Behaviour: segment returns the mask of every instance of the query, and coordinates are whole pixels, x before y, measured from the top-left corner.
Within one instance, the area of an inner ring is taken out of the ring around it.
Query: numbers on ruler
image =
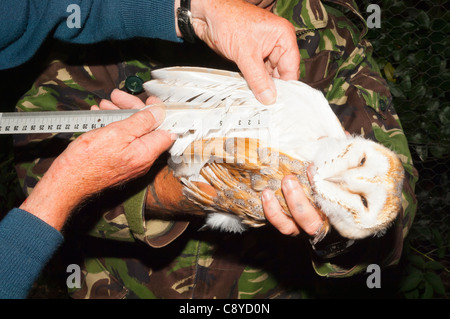
[[[235,124],[238,128],[240,127],[244,128],[253,127],[260,127],[263,123],[261,122],[261,118],[251,118],[247,119],[238,119],[235,123]],[[227,122],[226,119],[224,124],[224,120],[219,120],[218,127],[223,127],[224,125]]]
[[[126,112],[122,113],[103,114],[99,115],[98,113],[93,116],[86,114],[76,113],[72,116],[65,112],[58,112],[58,114],[53,114],[53,112],[49,112],[49,114],[40,114],[43,112],[38,112],[39,114],[20,114],[20,115],[5,113],[6,114],[0,113],[0,134],[17,134],[40,133],[82,132],[86,132],[98,128],[104,127],[110,123],[121,120],[128,117],[132,114]]]
[[[0,132],[25,132],[23,133],[32,132],[55,132],[55,133],[64,131],[68,132],[75,131],[86,131],[106,126],[106,124],[99,121],[96,123],[79,123],[73,124],[69,123],[53,124],[32,124],[28,123],[16,125],[0,125]]]

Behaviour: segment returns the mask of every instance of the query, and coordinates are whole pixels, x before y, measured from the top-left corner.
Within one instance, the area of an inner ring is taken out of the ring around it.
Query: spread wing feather
[[[267,146],[278,149],[285,153],[302,160],[309,160],[314,149],[308,146],[321,137],[327,136],[337,138],[345,138],[345,133],[340,123],[322,93],[301,82],[295,81],[285,81],[274,79],[277,88],[278,98],[275,104],[268,106],[262,105],[255,97],[240,73],[204,68],[180,67],[172,67],[152,71],[152,80],[143,84],[147,93],[158,97],[164,102],[175,103],[177,113],[171,113],[160,128],[170,130],[170,124],[177,120],[195,119],[196,126],[192,128],[178,139],[171,150],[172,155],[180,155],[191,142],[204,138],[221,137],[238,137],[261,138],[261,132],[254,129],[238,130],[228,126],[224,126],[220,129],[214,129],[213,124],[231,113],[241,117],[250,117],[265,110],[269,111],[269,135],[267,139]]]

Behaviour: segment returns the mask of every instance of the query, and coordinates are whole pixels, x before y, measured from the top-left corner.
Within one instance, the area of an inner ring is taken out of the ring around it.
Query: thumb
[[[155,105],[141,110],[137,112],[128,118],[121,121],[123,126],[124,125],[131,134],[137,137],[140,137],[156,129],[163,121],[165,117],[165,109],[160,105]]]
[[[269,75],[262,61],[256,61],[253,59],[243,59],[248,62],[242,65],[238,65],[244,77],[255,96],[261,103],[267,105],[275,103],[277,95],[275,85],[272,78]]]

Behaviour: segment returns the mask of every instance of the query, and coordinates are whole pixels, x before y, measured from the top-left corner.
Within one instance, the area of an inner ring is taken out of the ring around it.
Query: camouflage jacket
[[[366,31],[365,22],[354,1],[334,0],[279,0],[273,9],[274,13],[291,21],[295,27],[301,59],[300,80],[322,91],[347,131],[376,140],[396,151],[403,162],[406,173],[403,195],[403,210],[396,223],[384,237],[365,240],[357,244],[353,249],[333,258],[322,258],[313,252],[307,239],[285,237],[271,227],[251,230],[242,235],[237,235],[198,230],[203,221],[196,219],[155,219],[147,216],[144,209],[147,193],[154,191],[145,179],[136,181],[122,189],[109,191],[92,199],[82,207],[65,229],[67,241],[76,256],[73,262],[84,266],[82,288],[70,291],[74,298],[283,298],[304,297],[314,293],[316,284],[326,285],[326,281],[320,277],[345,277],[357,274],[373,263],[385,266],[397,263],[401,254],[403,241],[413,220],[416,207],[414,188],[417,177],[408,148],[408,144],[392,104],[390,92],[372,56],[373,47],[364,37]],[[49,63],[30,89],[17,104],[17,111],[39,111],[87,109],[109,95],[114,88],[126,89],[126,81],[129,76],[138,76],[144,81],[150,80],[150,70],[157,66],[179,64],[222,68],[231,66],[205,50],[185,44],[173,45],[157,41],[136,40],[129,43],[105,43],[101,45],[77,47],[58,44],[49,58]],[[75,136],[68,134],[41,134],[15,137],[17,169],[24,191],[28,194],[53,160]],[[146,98],[142,92],[139,97]]]

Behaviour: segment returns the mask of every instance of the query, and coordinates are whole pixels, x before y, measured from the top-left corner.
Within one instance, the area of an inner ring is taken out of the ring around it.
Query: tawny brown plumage
[[[324,221],[322,228],[319,233],[323,236],[329,231],[329,223],[327,217],[318,208],[313,199],[311,186],[307,176],[307,168],[310,163],[297,160],[287,155],[261,145],[258,140],[249,138],[215,138],[207,140],[196,141],[187,148],[184,154],[186,161],[192,161],[201,157],[203,161],[209,162],[201,168],[200,175],[216,190],[214,194],[203,191],[195,184],[186,179],[182,179],[185,185],[184,192],[188,198],[207,211],[221,212],[238,216],[245,225],[252,227],[258,227],[266,225],[267,221],[264,215],[261,198],[261,192],[268,187],[273,191],[281,206],[284,213],[288,216],[292,216],[287,205],[281,189],[281,182],[285,175],[296,175],[306,196],[319,211]]]

